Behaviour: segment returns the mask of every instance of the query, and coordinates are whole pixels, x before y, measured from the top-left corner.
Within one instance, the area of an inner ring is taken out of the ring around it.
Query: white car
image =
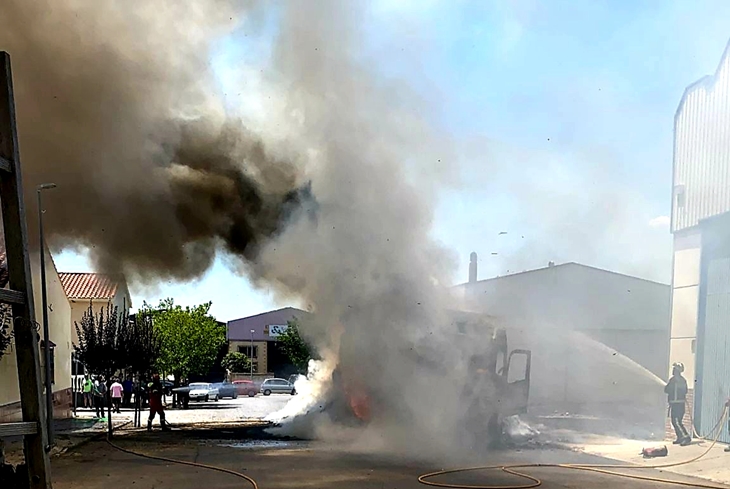
[[[206,402],[210,400],[219,401],[219,394],[218,389],[209,383],[191,383],[189,386],[190,390],[189,393],[189,397],[190,401],[204,401]]]
[[[267,379],[263,382],[261,386],[260,391],[264,396],[268,396],[272,394],[285,394],[296,395],[296,391],[294,387],[294,384],[284,379],[273,378],[275,379]]]

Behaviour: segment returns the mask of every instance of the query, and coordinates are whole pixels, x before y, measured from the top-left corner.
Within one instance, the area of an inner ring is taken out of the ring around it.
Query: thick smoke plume
[[[215,92],[209,59],[213,41],[229,32],[247,14],[234,2],[185,3],[163,0],[131,5],[115,2],[5,0],[0,6],[0,48],[12,54],[22,163],[29,198],[37,183],[52,182],[59,186],[47,195],[47,228],[55,245],[89,247],[98,266],[109,271],[125,271],[149,279],[157,277],[191,278],[207,270],[219,247],[251,260],[265,240],[277,233],[298,199],[296,171],[292,161],[273,156],[261,138],[236,121],[227,119]]]
[[[255,70],[243,64],[240,68],[242,98],[268,101],[259,115],[240,107],[235,121],[226,116],[208,63],[215,42],[264,8],[251,3],[151,1],[131,6],[118,2],[5,0],[0,8],[0,46],[13,56],[22,157],[28,189],[47,181],[59,184],[49,195],[48,229],[58,244],[90,247],[98,264],[149,280],[168,277],[187,278],[202,274],[221,248],[240,258],[241,269],[254,280],[309,305],[318,318],[303,331],[322,350],[333,351],[343,371],[364,383],[385,414],[380,418],[391,425],[386,444],[408,446],[417,432],[426,440],[443,437],[459,418],[457,377],[464,378],[464,360],[479,344],[448,356],[446,302],[440,286],[448,284],[454,260],[429,237],[439,184],[454,165],[449,142],[430,122],[437,114],[403,84],[377,73],[379,66],[362,55],[365,12],[362,4],[336,1],[286,2],[276,12],[278,23],[270,60],[264,63],[257,93],[245,93]],[[301,212],[305,198],[313,212]],[[340,349],[339,336],[344,330],[347,340]],[[426,369],[421,363],[425,357],[434,363]]]

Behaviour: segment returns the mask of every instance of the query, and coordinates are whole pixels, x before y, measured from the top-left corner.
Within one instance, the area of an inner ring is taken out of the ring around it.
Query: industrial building
[[[645,415],[653,424],[662,425],[663,385],[659,377],[665,377],[669,358],[669,285],[575,263],[556,264],[550,263],[548,267],[477,281],[476,255],[472,254],[470,281],[455,288],[457,297],[462,296],[464,309],[491,315],[508,331],[510,348],[526,348],[532,351],[532,374],[529,409],[532,414],[547,414],[557,412],[592,415],[608,414],[629,419]]]
[[[726,48],[714,75],[704,77],[685,89],[675,115],[671,229],[674,245],[672,284],[670,361],[684,363],[692,394],[689,401],[693,403],[694,424],[699,434],[704,435],[711,431],[722,412],[724,402],[730,395],[730,113],[730,43]],[[723,430],[721,441],[730,442],[727,432]]]
[[[286,376],[296,373],[285,355],[277,345],[277,336],[288,329],[288,322],[295,319],[303,319],[309,316],[308,312],[292,307],[287,307],[280,309],[266,312],[256,315],[233,320],[227,322],[227,339],[229,352],[241,352],[252,360],[254,373],[263,374],[274,374],[278,376]]]

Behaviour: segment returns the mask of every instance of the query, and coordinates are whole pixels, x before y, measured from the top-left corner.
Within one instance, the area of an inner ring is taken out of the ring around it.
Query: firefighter
[[[166,422],[162,399],[164,393],[164,389],[161,383],[159,374],[155,374],[153,377],[153,381],[149,384],[148,389],[150,412],[146,430],[151,431],[152,427],[152,423],[156,414],[159,414],[161,427],[164,432],[170,429]]]
[[[686,379],[682,376],[684,365],[678,362],[673,364],[672,369],[672,376],[665,387],[664,392],[667,394],[669,407],[668,411],[676,434],[676,440],[672,443],[684,446],[690,445],[691,437],[683,424],[683,419],[685,412],[686,397],[688,389]]]

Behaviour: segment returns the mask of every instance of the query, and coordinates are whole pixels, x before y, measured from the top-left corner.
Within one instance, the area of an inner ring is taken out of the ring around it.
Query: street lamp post
[[[42,191],[55,188],[57,184],[51,183],[47,183],[37,186],[37,192],[39,227],[40,253],[40,270],[43,330],[45,342],[44,356],[45,362],[44,370],[45,376],[47,428],[48,443],[51,447],[54,443],[53,420],[53,409],[52,390],[50,341],[48,314],[45,260],[45,248],[43,222]]]
[[[253,360],[254,354],[253,339],[253,335],[255,330],[251,329],[250,331],[251,335],[251,343],[250,352],[251,356],[250,361],[250,378],[252,381],[253,375]]]

